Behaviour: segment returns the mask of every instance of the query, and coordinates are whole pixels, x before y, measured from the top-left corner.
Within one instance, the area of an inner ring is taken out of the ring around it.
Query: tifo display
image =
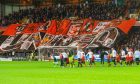
[[[6,30],[2,33],[1,34],[0,51],[1,53],[9,51],[18,51],[31,50],[35,50],[42,47],[52,48],[59,47],[63,47],[67,48],[72,47],[76,48],[78,44],[82,44],[80,45],[84,48],[93,47],[91,48],[100,47],[107,47],[109,48],[113,46],[116,41],[118,37],[121,37],[121,33],[127,34],[132,27],[135,24],[136,20],[134,19],[126,20],[122,20],[102,21],[97,21],[90,19],[65,19],[60,21],[54,20],[47,21],[46,23],[40,23],[20,24],[12,24],[8,26]]]

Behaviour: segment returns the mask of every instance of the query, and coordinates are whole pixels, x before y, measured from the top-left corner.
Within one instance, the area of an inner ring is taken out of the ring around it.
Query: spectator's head
[[[91,52],[91,49],[88,49],[89,52]]]

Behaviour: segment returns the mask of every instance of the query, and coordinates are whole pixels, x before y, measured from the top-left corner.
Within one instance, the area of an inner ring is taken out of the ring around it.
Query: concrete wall
[[[17,12],[21,9],[25,9],[34,8],[34,6],[15,6],[9,5],[5,5],[5,15],[7,15],[13,12]]]

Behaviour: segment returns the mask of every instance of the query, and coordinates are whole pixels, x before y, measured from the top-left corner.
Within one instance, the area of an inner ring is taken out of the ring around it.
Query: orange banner
[[[63,20],[60,24],[60,26],[57,30],[57,34],[59,34],[66,35],[68,31],[70,26],[71,20],[67,19]]]
[[[65,19],[59,22],[57,20],[53,20],[49,21],[46,23],[32,23],[24,25],[22,26],[24,27],[19,27],[23,25],[21,24],[13,24],[9,25],[5,31],[2,35],[5,35],[12,36],[16,35],[16,32],[18,32],[19,29],[21,34],[21,32],[23,33],[30,34],[38,32],[43,32],[54,35],[60,34],[65,35],[67,35],[68,31],[73,28],[70,27],[77,27],[79,20],[76,21],[78,22],[72,23],[75,21],[73,21],[69,19]],[[136,20],[134,19],[126,20],[122,20],[106,21],[105,22],[99,21],[93,21],[89,19],[84,19],[83,21],[85,22],[79,24],[83,24],[80,26],[79,25],[78,28],[81,27],[80,28],[80,33],[77,34],[90,34],[96,32],[98,33],[99,31],[97,30],[103,30],[107,28],[114,27],[116,27],[123,31],[121,32],[127,33],[136,22]],[[72,25],[76,25],[77,26],[72,26]],[[80,21],[82,21],[81,19]],[[77,28],[74,28],[76,29],[77,29]]]
[[[44,32],[45,33],[50,26],[51,25],[51,21],[47,21],[46,23],[40,23],[40,25],[38,29],[38,32]]]
[[[127,34],[132,27],[136,22],[136,20],[134,19],[129,19],[131,20],[126,20],[122,21],[120,25],[116,26],[125,33]]]
[[[22,33],[30,34],[35,33],[39,32],[38,31],[39,25],[40,27],[39,23],[30,23],[32,24],[28,24],[25,28]]]
[[[80,34],[88,34],[92,33],[93,27],[93,22],[92,24],[93,21],[89,19],[84,19],[83,22],[82,26],[80,30]]]
[[[47,29],[46,33],[55,35],[56,34],[57,26],[57,21],[56,20],[52,20],[51,23],[50,27]]]
[[[8,26],[6,30],[2,35],[12,36],[16,35],[17,30],[18,29],[16,28],[22,24],[12,24]]]

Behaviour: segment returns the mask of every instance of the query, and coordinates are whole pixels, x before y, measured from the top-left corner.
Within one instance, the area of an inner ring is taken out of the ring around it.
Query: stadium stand
[[[118,42],[120,43],[117,43],[116,48],[117,46],[118,50],[126,48],[126,47],[133,48],[133,50],[140,48],[140,37],[139,39],[140,35],[140,31],[139,27],[133,27],[128,34],[129,35],[126,35],[119,39],[122,39]]]
[[[88,2],[77,4],[54,4],[50,6],[44,7],[38,7],[26,9],[22,9],[16,12],[14,12],[6,16],[2,17],[0,17],[0,26],[7,26],[11,24],[13,24],[20,23],[18,24],[27,23],[44,23],[50,21],[55,21],[54,24],[58,24],[57,22],[61,23],[61,21],[71,17],[76,17],[82,21],[84,19],[88,19],[98,21],[112,21],[115,19],[119,19],[117,20],[124,19],[130,19],[129,16],[131,14],[135,14],[131,16],[135,16],[136,13],[139,19],[140,7],[140,0],[139,2],[135,0],[125,0],[126,3],[122,4],[117,4],[112,2],[96,3],[88,3]],[[122,40],[120,39],[118,44],[116,45],[115,46],[119,49],[120,47],[120,49],[124,47],[132,47],[134,48],[135,46],[139,48],[140,47],[139,43],[140,44],[139,38],[140,30],[134,29],[131,30],[128,35],[126,34],[124,35],[124,39]],[[48,39],[49,37],[49,41],[47,45],[55,46],[59,46],[61,45],[66,46],[73,42],[72,44],[74,44],[73,40],[74,41],[78,41],[74,38],[70,38],[63,36],[56,36],[46,35],[45,41],[47,37]],[[101,33],[101,35],[99,34],[100,37],[98,37],[97,42],[98,40],[97,44],[102,44],[106,46],[109,44],[112,45],[111,42],[114,43],[114,38],[116,41],[117,34],[118,31],[115,31],[115,28],[111,30],[109,30],[106,32]],[[30,45],[34,46],[33,42],[30,42],[31,40],[36,40],[32,39],[32,34],[29,41],[29,42],[24,42],[24,44],[29,43],[27,45],[27,46],[23,45],[22,49],[23,48],[29,46]],[[88,21],[86,22],[85,22],[84,26],[85,30],[93,22]],[[13,46],[9,46],[6,48],[4,48],[5,50],[12,49],[15,45]],[[15,49],[19,49],[19,45],[21,48],[22,41],[20,45],[20,42],[16,47]],[[101,25],[98,26],[106,26],[107,22],[106,23],[102,23]],[[0,38],[6,40],[7,38],[11,38],[13,37],[2,37],[4,38]],[[83,45],[87,45],[90,43],[85,43],[82,41],[83,43]],[[78,38],[78,39],[83,40],[85,41],[86,35],[84,39]],[[72,27],[78,28],[82,27],[73,26]],[[68,27],[67,31],[70,30],[71,27]],[[10,45],[15,43],[17,42],[12,42]],[[67,36],[69,32],[66,32],[66,34]],[[76,30],[76,33],[80,31]],[[98,0],[99,2],[103,0]],[[65,28],[61,30],[63,30],[67,27],[63,27]],[[1,42],[0,42],[1,45],[3,43]],[[67,21],[64,23],[68,23]],[[26,24],[26,26],[28,25],[30,24]],[[16,41],[18,37],[17,35]],[[32,28],[33,29],[28,29],[30,30],[34,29]],[[89,22],[89,24],[87,24],[88,22]],[[19,36],[19,37],[23,37],[21,36]],[[77,22],[79,21],[74,21]],[[48,27],[47,23],[46,24]],[[75,22],[74,25],[76,24]],[[49,33],[50,34],[50,30]],[[63,45],[62,43],[63,41]]]
[[[10,24],[15,23],[30,22],[28,23],[37,22],[46,22],[48,20],[55,19],[59,19],[57,20],[71,17],[75,17],[78,16],[80,18],[91,18],[97,20],[109,20],[116,19],[120,17],[124,17],[127,11],[127,6],[125,5],[118,6],[114,3],[90,3],[92,4],[88,3],[89,4],[83,3],[85,4],[71,5],[67,5],[69,4],[63,5],[59,5],[61,6],[55,5],[54,5],[51,7],[38,8],[30,9],[21,10],[17,12],[15,12],[4,17],[0,20],[0,24],[5,25],[3,26]]]

